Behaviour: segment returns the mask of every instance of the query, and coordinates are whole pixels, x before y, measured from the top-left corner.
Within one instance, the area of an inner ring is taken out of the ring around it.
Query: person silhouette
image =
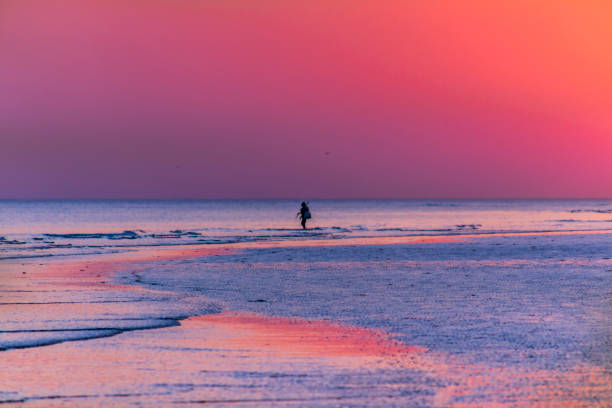
[[[307,220],[311,218],[311,215],[310,210],[306,202],[301,202],[301,207],[297,215],[300,219],[301,224],[304,230],[305,228],[306,230],[306,224]]]

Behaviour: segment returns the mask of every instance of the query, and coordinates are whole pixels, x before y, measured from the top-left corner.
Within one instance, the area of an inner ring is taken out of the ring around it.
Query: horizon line
[[[97,197],[34,197],[30,198],[18,197],[0,197],[0,201],[270,201],[274,200],[279,201],[302,201],[306,200],[321,201],[348,201],[352,200],[359,201],[425,201],[429,200],[452,201],[459,201],[480,200],[484,201],[505,200],[551,200],[612,200],[612,196],[608,197],[337,197],[333,198],[327,197],[298,198],[294,197],[218,197],[212,198],[190,197],[115,197],[111,198]]]

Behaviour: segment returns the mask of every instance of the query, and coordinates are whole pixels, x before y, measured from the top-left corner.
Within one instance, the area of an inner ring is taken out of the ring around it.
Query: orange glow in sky
[[[5,0],[0,6],[0,190],[3,197],[330,197],[611,197],[612,187],[612,55],[610,51],[612,2],[530,1],[495,2],[480,0],[453,2],[396,1],[199,1]]]

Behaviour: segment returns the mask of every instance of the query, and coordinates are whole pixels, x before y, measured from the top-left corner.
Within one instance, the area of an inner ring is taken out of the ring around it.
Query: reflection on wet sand
[[[224,348],[241,349],[292,356],[378,356],[378,357],[412,353],[419,354],[426,350],[419,347],[410,347],[400,342],[391,339],[381,332],[369,329],[338,325],[330,322],[264,316],[255,314],[239,313],[222,313],[193,317],[181,322],[182,327],[214,327],[217,332],[216,339],[223,332],[226,336],[217,347]],[[208,345],[214,340],[206,339]]]
[[[612,376],[609,369],[587,364],[556,370],[526,365],[492,366],[451,354],[402,344],[383,332],[324,321],[284,318],[237,312],[212,313],[187,318],[176,293],[112,281],[111,277],[118,271],[146,275],[146,263],[224,253],[226,246],[174,249],[165,251],[157,249],[111,256],[95,261],[75,260],[25,264],[18,268],[12,267],[0,274],[2,289],[3,336],[17,336],[39,323],[41,332],[118,328],[110,337],[38,347],[8,350],[0,353],[0,401],[8,405],[39,406],[171,406],[208,403],[255,406],[338,406],[355,405],[432,407],[605,407],[612,395]],[[171,316],[167,322],[152,321],[161,316]],[[381,243],[380,239],[367,239],[363,243]],[[134,330],[148,327],[164,327],[151,330]],[[247,244],[231,248],[249,248]]]
[[[193,317],[183,321],[180,327],[128,332],[109,338],[59,344],[47,347],[5,351],[2,362],[12,369],[0,372],[0,382],[8,392],[1,395],[4,400],[31,406],[57,398],[76,405],[113,403],[123,405],[142,400],[142,396],[147,395],[151,406],[169,406],[193,403],[247,403],[324,405],[325,400],[341,404],[352,401],[414,401],[419,406],[428,406],[432,394],[421,373],[395,370],[393,364],[404,356],[418,355],[424,350],[407,347],[371,330],[339,326],[331,323],[227,313],[217,315]]]
[[[278,355],[315,359],[324,357],[327,363],[347,367],[367,367],[385,372],[418,372],[430,381],[430,391],[435,393],[432,403],[436,406],[469,407],[489,406],[494,407],[588,407],[604,403],[612,391],[612,376],[602,368],[590,366],[575,367],[568,371],[534,370],[466,364],[457,357],[443,353],[429,352],[425,349],[402,344],[377,331],[338,325],[327,322],[298,319],[275,318],[250,314],[223,313],[214,315],[194,317],[181,323],[186,328],[205,327],[216,334],[203,341],[207,348],[246,351],[250,357]],[[197,341],[191,346],[202,346],[202,341]],[[182,346],[189,347],[188,342]]]
[[[168,250],[153,249],[119,254],[108,254],[94,258],[55,259],[40,263],[31,261],[24,264],[0,263],[0,313],[2,320],[0,331],[0,350],[53,344],[64,341],[79,340],[116,335],[126,330],[141,329],[177,325],[179,319],[189,315],[184,305],[173,300],[186,300],[181,295],[161,289],[117,282],[112,278],[120,271],[130,271],[131,283],[147,269],[147,262],[182,258],[186,256],[203,256],[220,253],[219,249],[199,248],[188,251],[175,248]]]
[[[416,406],[475,407],[582,407],[603,406],[611,390],[612,376],[601,368],[582,366],[566,372],[539,370],[526,371],[515,368],[499,368],[464,364],[456,357],[404,345],[376,331],[338,325],[330,322],[268,317],[254,314],[223,313],[194,317],[182,321],[180,326],[153,330],[127,332],[111,338],[59,344],[47,347],[7,351],[2,354],[2,364],[12,369],[0,371],[0,382],[7,391],[0,394],[4,401],[22,402],[27,406],[46,405],[54,398],[64,399],[64,406],[115,403],[128,405],[148,395],[151,407],[197,403],[242,403],[291,404],[313,406],[374,402],[379,405],[386,402]]]

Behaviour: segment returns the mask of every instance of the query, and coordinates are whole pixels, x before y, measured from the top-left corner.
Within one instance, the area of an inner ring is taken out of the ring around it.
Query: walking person
[[[310,210],[306,202],[301,202],[301,207],[297,215],[300,219],[301,224],[304,230],[305,228],[306,230],[306,224],[307,220],[311,218],[311,215]]]

